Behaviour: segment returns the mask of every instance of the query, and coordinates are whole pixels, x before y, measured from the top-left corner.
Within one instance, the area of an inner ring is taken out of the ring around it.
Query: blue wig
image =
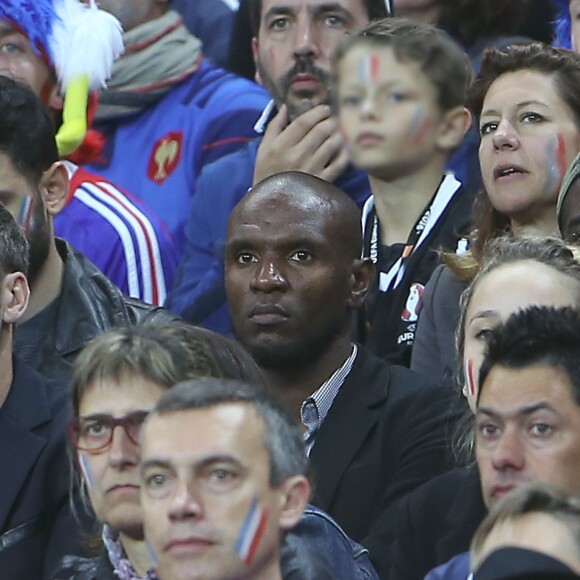
[[[27,36],[32,47],[39,55],[50,58],[51,63],[54,67],[54,61],[53,56],[50,51],[49,40],[51,36],[54,22],[57,18],[53,4],[53,0],[0,0],[0,20],[4,20],[13,23]]]
[[[556,19],[554,23],[554,32],[555,36],[554,47],[571,49],[571,23],[569,11],[569,0],[552,0],[553,3],[556,9]]]

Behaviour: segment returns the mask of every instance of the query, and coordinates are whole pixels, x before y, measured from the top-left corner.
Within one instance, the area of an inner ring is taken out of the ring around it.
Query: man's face
[[[46,105],[56,84],[51,70],[46,62],[37,54],[33,50],[26,36],[17,31],[8,23],[0,20],[0,75],[8,77],[25,84],[29,86]]]
[[[26,178],[16,170],[7,154],[0,152],[0,200],[11,213],[17,222],[23,227],[29,243],[29,268],[28,279],[32,284],[46,260],[50,251],[52,231],[50,225],[48,216],[44,207],[40,193],[34,189]]]
[[[98,0],[99,7],[104,10],[114,15],[121,23],[124,31],[128,31],[137,26],[151,20],[157,18],[163,14],[166,2],[161,2],[158,0]]]
[[[217,578],[224,580],[236,578],[262,578],[269,567],[278,565],[280,536],[285,524],[282,514],[284,502],[284,483],[278,488],[270,487],[270,457],[265,445],[264,424],[251,407],[243,403],[227,403],[208,408],[182,411],[151,417],[144,427],[142,440],[141,497],[146,536],[158,559],[159,578],[175,580]]]
[[[329,80],[332,53],[345,33],[359,29],[368,24],[368,16],[362,0],[338,0],[330,2],[323,0],[262,0],[260,31],[253,42],[254,57],[258,73],[258,81],[270,91],[278,106],[285,103],[288,107],[291,119],[319,104],[329,102]]]
[[[325,350],[332,347],[332,341],[349,330],[348,298],[351,290],[352,262],[341,243],[336,212],[330,205],[317,198],[277,191],[272,195],[248,199],[230,219],[225,261],[225,275],[226,291],[235,333],[259,364],[265,368],[280,368],[307,363],[318,358]]]
[[[575,401],[571,384],[566,372],[548,365],[537,365],[522,369],[510,369],[498,365],[492,368],[482,387],[476,415],[476,456],[481,478],[482,492],[485,503],[489,507],[511,490],[526,482],[541,482],[554,485],[570,496],[580,495],[580,406]]]

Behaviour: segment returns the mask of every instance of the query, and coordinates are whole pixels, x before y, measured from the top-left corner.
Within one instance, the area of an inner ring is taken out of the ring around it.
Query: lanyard
[[[444,178],[431,201],[412,229],[401,256],[391,267],[387,272],[379,272],[379,291],[386,292],[390,289],[396,289],[402,280],[405,272],[405,264],[409,257],[422,245],[438,222],[461,185],[459,181],[452,174],[448,174]],[[374,263],[378,263],[379,239],[379,225],[374,209],[374,201],[371,195],[363,210],[363,228],[367,221],[369,216],[373,211],[373,222],[370,243],[369,255]]]

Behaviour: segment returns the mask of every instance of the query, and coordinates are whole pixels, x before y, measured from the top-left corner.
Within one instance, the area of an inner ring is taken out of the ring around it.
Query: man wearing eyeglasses
[[[65,445],[65,431],[68,393],[65,384],[46,380],[12,354],[14,327],[26,310],[30,293],[26,276],[28,265],[28,245],[25,237],[8,210],[0,202],[0,463],[2,474],[0,489],[0,577],[8,579],[38,579],[51,577],[50,572],[63,555],[77,551],[73,544],[77,538],[69,505],[69,474]],[[4,168],[0,160],[0,180]]]

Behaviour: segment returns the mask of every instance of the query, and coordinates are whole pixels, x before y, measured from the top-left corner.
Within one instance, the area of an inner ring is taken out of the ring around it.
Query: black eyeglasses
[[[118,426],[122,427],[130,441],[136,445],[139,445],[139,437],[142,426],[149,413],[148,411],[138,411],[117,419],[109,415],[99,414],[83,417],[72,422],[69,429],[72,444],[77,449],[81,451],[92,452],[99,452],[107,448],[111,445],[115,428]]]

